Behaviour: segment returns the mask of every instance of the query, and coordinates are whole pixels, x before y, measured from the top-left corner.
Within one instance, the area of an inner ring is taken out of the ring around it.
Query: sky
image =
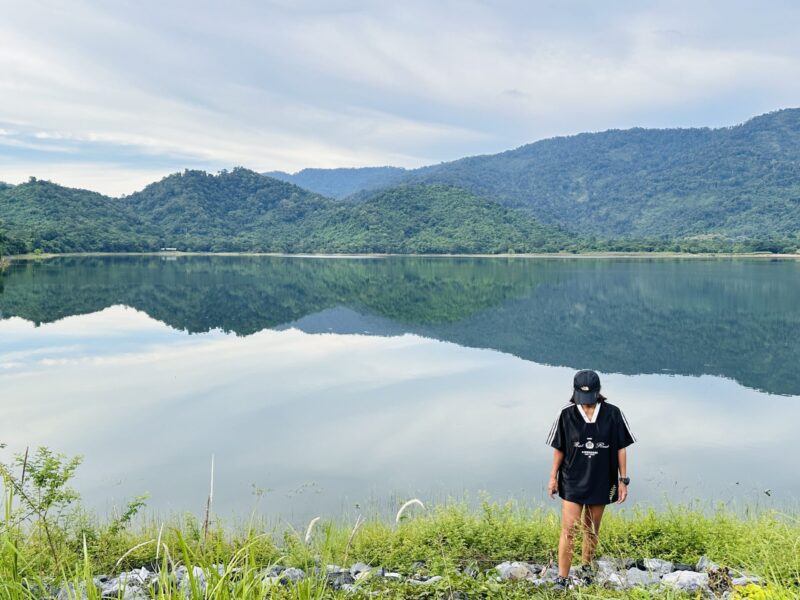
[[[19,183],[31,176],[115,195],[128,194],[170,173],[190,167],[215,171],[236,166],[293,172],[306,167],[417,166],[501,151],[548,137],[614,128],[728,126],[776,109],[800,106],[800,2],[740,2],[733,0],[700,2],[476,0],[373,1],[205,0],[0,0],[0,181]]]

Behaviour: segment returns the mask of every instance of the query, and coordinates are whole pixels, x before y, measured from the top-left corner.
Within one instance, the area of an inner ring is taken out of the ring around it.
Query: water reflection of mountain
[[[793,364],[800,351],[800,262],[748,260],[573,260],[400,258],[335,260],[267,257],[191,257],[171,261],[139,257],[95,257],[16,263],[6,272],[4,292],[0,293],[0,314],[18,316],[39,323],[97,311],[117,303],[134,307],[175,328],[195,333],[217,328],[245,335],[267,328],[295,326],[308,331],[354,332],[387,335],[411,332],[464,345],[496,349],[541,363],[624,373],[712,374],[732,378],[746,386],[781,394],[800,394],[800,377]]]

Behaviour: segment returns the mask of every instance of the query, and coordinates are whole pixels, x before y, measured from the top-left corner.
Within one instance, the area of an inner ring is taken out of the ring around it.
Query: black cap
[[[598,394],[601,388],[599,375],[595,371],[589,370],[581,370],[576,373],[574,377],[573,388],[574,388],[573,397],[576,404],[593,404],[597,402]]]

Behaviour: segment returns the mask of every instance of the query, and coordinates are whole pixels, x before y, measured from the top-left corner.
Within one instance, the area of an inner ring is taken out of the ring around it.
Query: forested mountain
[[[0,185],[0,252],[138,251],[169,247],[192,251],[361,252],[456,252],[460,253],[605,250],[738,251],[796,252],[800,246],[800,109],[787,109],[758,117],[738,126],[720,129],[618,130],[545,140],[496,155],[472,157],[410,171],[388,167],[332,170],[308,169],[287,177],[337,198],[362,185],[345,203],[285,181],[240,168],[212,175],[199,170],[173,174],[129,196],[118,199],[33,179],[17,186]]]
[[[530,216],[501,206],[497,203],[446,185],[411,185],[381,192],[362,204],[342,203],[242,168],[213,175],[197,170],[171,175],[137,193],[118,199],[35,180],[0,192],[0,213],[4,218],[2,229],[7,233],[6,252],[138,251],[172,247],[185,251],[235,251],[333,253],[377,252],[490,253],[513,251],[545,251],[575,248],[575,242],[556,227],[541,225]]]
[[[497,155],[469,158],[415,172],[415,180],[452,183],[510,206],[526,208],[543,222],[562,224],[572,230],[593,233],[600,236],[650,237],[716,234],[747,237],[796,234],[800,229],[800,108],[767,114],[735,127],[719,129],[685,129],[612,131],[546,140]]]
[[[800,230],[800,109],[787,109],[756,117],[741,125],[717,129],[645,129],[615,130],[548,139],[495,155],[477,156],[405,172],[404,182],[453,184],[513,208],[525,209],[542,222],[557,224],[576,233],[619,238],[678,238],[704,236],[745,239],[795,238]],[[363,190],[350,197],[361,201],[376,192]]]
[[[31,178],[28,182],[0,190],[0,224],[6,236],[5,251],[9,253],[39,249],[47,252],[120,251],[132,251],[151,250],[157,247],[157,238],[146,222],[140,216],[117,200],[90,191],[65,187],[50,182]]]
[[[339,203],[330,211],[315,216],[308,233],[307,245],[336,252],[449,253],[481,253],[555,251],[574,247],[575,243],[570,237],[555,227],[542,225],[528,215],[505,208],[493,201],[481,198],[454,187],[439,185],[400,186],[380,192],[366,202],[357,204]]]
[[[159,233],[162,246],[198,251],[291,250],[308,234],[306,220],[311,214],[333,208],[334,202],[293,185],[240,168],[214,175],[201,171],[188,171],[171,175],[120,201],[128,208],[145,217],[152,228]]]
[[[271,177],[297,185],[306,189],[332,198],[341,199],[360,191],[384,188],[401,181],[406,174],[406,170],[398,167],[364,167],[362,168],[346,168],[322,169],[306,168],[294,174],[277,171],[268,172],[263,174]]]

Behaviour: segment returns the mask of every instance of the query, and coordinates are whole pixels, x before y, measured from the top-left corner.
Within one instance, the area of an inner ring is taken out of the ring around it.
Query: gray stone
[[[675,562],[673,571],[674,570],[690,571],[694,571],[695,569],[695,565],[691,565],[684,563],[676,563]]]
[[[643,562],[645,570],[660,575],[664,575],[673,571],[675,566],[672,562],[655,558],[646,558]]]
[[[691,592],[704,591],[708,589],[709,578],[707,573],[703,573],[690,571],[675,571],[665,575],[661,579],[662,584],[678,590]]]
[[[280,585],[281,581],[281,576],[274,576],[264,575],[261,580],[265,586],[270,587],[274,585]]]
[[[649,570],[647,571],[643,571],[636,568],[631,568],[626,571],[625,578],[627,586],[644,586],[642,587],[658,584],[662,576],[658,572]]]
[[[353,577],[358,578],[358,574],[368,572],[372,569],[370,566],[362,562],[357,562],[350,567],[350,573]]]
[[[332,572],[327,574],[327,580],[333,589],[341,589],[348,585],[353,584],[355,580],[349,571],[343,570],[337,573]]]
[[[302,569],[296,568],[286,568],[281,574],[280,579],[281,583],[295,583],[300,581],[305,578],[305,573]]]
[[[338,565],[330,564],[329,563],[326,567],[326,572],[329,573],[333,573],[337,574],[342,572],[346,570],[346,569]]]
[[[616,573],[622,570],[620,562],[615,559],[604,557],[596,560],[597,574],[603,574],[607,575],[612,573]]]
[[[627,587],[627,579],[625,574],[614,571],[608,572],[599,572],[594,582],[599,585],[609,587],[620,590]]]
[[[554,582],[558,576],[558,571],[556,567],[550,567],[542,572],[540,571],[536,576],[546,582],[550,583]]]
[[[719,569],[719,565],[712,561],[704,555],[698,561],[695,568],[696,572],[703,572],[716,571]]]
[[[408,583],[420,585],[428,585],[436,583],[442,580],[444,577],[436,575],[438,576],[433,576],[428,578],[422,579],[408,579]]]
[[[401,573],[385,571],[384,569],[384,572],[382,576],[386,579],[398,580],[402,579],[402,575],[400,574]]]
[[[145,568],[140,569],[124,572],[113,578],[105,578],[105,581],[101,581],[99,586],[101,596],[105,598],[116,598],[121,597],[127,600],[135,600],[143,596],[150,597],[143,588],[146,588],[154,574],[152,574]],[[96,579],[96,586],[98,582]]]
[[[533,579],[536,575],[528,563],[514,561],[514,562],[506,561],[496,566],[495,568],[499,575],[500,580],[505,581],[512,581],[529,580]]]
[[[476,578],[479,574],[479,571],[475,566],[471,565],[467,565],[463,570],[463,574],[467,576],[472,578]]]
[[[732,586],[745,586],[750,584],[761,585],[762,581],[759,577],[746,575],[743,575],[738,577],[732,578],[731,582]]]

